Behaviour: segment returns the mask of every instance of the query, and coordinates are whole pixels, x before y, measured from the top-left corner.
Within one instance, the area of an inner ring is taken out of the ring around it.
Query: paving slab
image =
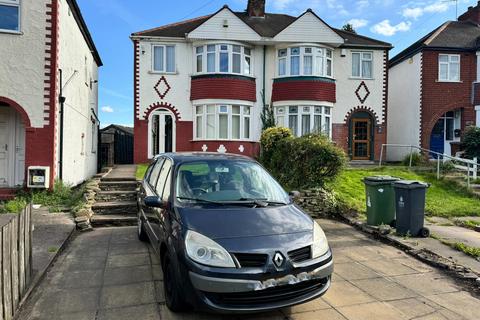
[[[428,228],[430,229],[431,233],[436,235],[447,241],[452,242],[460,242],[472,247],[480,248],[480,233],[473,230],[457,226],[449,226],[429,225]]]
[[[303,319],[307,320],[364,319],[472,319],[472,312],[477,311],[480,301],[466,292],[451,277],[402,253],[397,249],[369,239],[349,226],[335,221],[320,220],[328,238],[339,245],[334,247],[335,274],[331,287],[325,296],[302,305],[266,313],[243,315],[215,315],[201,312],[173,313],[166,306],[159,260],[151,246],[136,240],[136,227],[104,228],[81,234],[74,238],[67,249],[62,253],[20,312],[18,319],[23,320],[79,319],[86,320],[112,319],[229,320],[282,320]]]

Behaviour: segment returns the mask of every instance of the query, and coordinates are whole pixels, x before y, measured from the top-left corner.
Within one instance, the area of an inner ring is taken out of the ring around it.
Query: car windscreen
[[[255,162],[251,161],[233,160],[202,160],[181,164],[178,169],[176,184],[176,198],[180,201],[184,201],[222,203],[248,201],[263,201],[282,204],[288,203],[289,199],[288,195],[269,173],[265,169]]]

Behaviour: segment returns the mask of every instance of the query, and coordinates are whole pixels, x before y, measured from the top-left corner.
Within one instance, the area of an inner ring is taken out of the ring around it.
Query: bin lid
[[[389,176],[383,176],[377,175],[379,176],[369,176],[364,178],[363,181],[366,184],[372,185],[385,184],[389,184],[396,181],[400,180],[400,179],[395,177]]]
[[[419,181],[411,180],[402,180],[394,182],[394,186],[395,188],[410,189],[419,189],[423,188],[424,189],[429,188],[430,185],[427,183]]]

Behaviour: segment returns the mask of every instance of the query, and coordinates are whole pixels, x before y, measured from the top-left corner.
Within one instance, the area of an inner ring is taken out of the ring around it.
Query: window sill
[[[256,79],[256,77],[251,75],[247,75],[234,73],[229,73],[215,72],[211,72],[209,73],[194,73],[191,75],[192,77],[201,76],[212,76],[216,75],[233,76],[245,77],[247,78]]]
[[[349,77],[350,80],[375,80],[375,78],[371,78],[355,77]]]
[[[276,76],[275,80],[276,79],[280,79],[293,78],[307,78],[311,77],[318,78],[323,78],[328,79],[335,80],[335,77],[329,76],[311,75],[285,75],[283,76]]]
[[[204,139],[196,138],[190,141],[193,142],[227,142],[246,143],[255,143],[258,141],[251,140],[247,140],[229,139]]]
[[[439,83],[463,83],[463,81],[459,80],[441,80],[437,79],[436,82]]]
[[[153,71],[152,70],[148,71],[149,74],[162,75],[177,75],[180,74],[176,71],[177,72],[169,72]]]
[[[20,31],[11,30],[5,29],[0,29],[0,33],[5,34],[19,35],[23,35],[24,33]]]

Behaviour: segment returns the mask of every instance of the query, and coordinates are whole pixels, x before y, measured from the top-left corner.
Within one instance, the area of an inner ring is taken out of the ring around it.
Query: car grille
[[[288,255],[291,261],[297,263],[309,260],[311,259],[311,248],[312,247],[309,246],[305,247],[288,252]]]
[[[264,267],[267,261],[268,255],[264,254],[255,254],[239,253],[235,253],[234,255],[238,261],[241,267]]]
[[[326,279],[308,281],[292,285],[288,285],[276,287],[264,290],[238,293],[210,293],[204,292],[205,295],[212,303],[226,307],[253,307],[262,305],[289,301],[312,294],[323,289],[329,279],[325,278]]]

